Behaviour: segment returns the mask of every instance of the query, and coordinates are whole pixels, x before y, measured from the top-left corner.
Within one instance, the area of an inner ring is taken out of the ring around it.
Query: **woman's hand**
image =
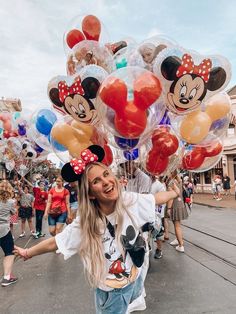
[[[48,218],[48,214],[45,212],[43,217],[44,217],[45,220],[49,219]]]
[[[171,185],[171,186],[168,187],[168,190],[172,190],[177,194],[176,197],[179,196],[180,196],[180,190],[178,186],[177,187],[176,183],[173,182]]]
[[[13,254],[14,252],[15,256],[19,256],[19,257],[24,259],[24,261],[29,260],[27,259],[31,258],[28,254],[28,249],[25,249],[20,247],[14,246]]]

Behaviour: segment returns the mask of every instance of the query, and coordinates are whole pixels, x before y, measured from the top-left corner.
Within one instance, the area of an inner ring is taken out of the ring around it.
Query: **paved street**
[[[163,258],[159,260],[151,259],[151,267],[146,280],[147,302],[147,309],[144,313],[148,314],[155,313],[182,313],[236,313],[236,305],[235,301],[236,287],[236,208],[225,208],[209,207],[195,204],[189,220],[183,222],[183,229],[185,240],[185,254],[178,253],[166,242],[164,243]],[[62,256],[54,253],[36,257],[26,262],[17,259],[14,269],[20,280],[14,285],[4,288],[0,287],[0,314],[27,314],[32,313],[41,314],[54,313],[63,314],[78,313],[83,314],[94,313],[93,293],[86,282],[81,264],[78,255],[65,262]],[[24,239],[17,239],[15,244],[23,246],[28,242],[27,247],[39,241],[28,237]],[[171,233],[171,240],[175,236]]]

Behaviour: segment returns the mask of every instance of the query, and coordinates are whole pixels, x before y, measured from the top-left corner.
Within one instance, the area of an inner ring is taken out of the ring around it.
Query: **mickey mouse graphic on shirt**
[[[146,248],[146,244],[139,232],[136,237],[136,231],[132,225],[128,225],[124,234],[121,235],[121,243],[125,252],[124,258],[119,252],[115,244],[115,228],[108,222],[107,228],[111,237],[105,237],[103,241],[105,248],[105,258],[111,263],[109,267],[109,274],[113,275],[113,278],[110,277],[106,278],[105,283],[108,286],[114,288],[121,288],[125,286],[129,283],[134,281],[137,277],[138,273],[138,269],[143,265]],[[132,261],[132,265],[130,269],[126,269],[126,261],[127,255],[128,253]],[[110,243],[108,242],[110,239]]]
[[[167,93],[167,106],[170,111],[176,114],[182,115],[194,110],[199,107],[201,103],[204,99],[208,91],[217,91],[225,84],[227,75],[224,68],[219,66],[215,67],[212,66],[212,60],[209,58],[203,59],[199,65],[195,65],[192,56],[186,52],[182,57],[182,60],[176,56],[169,56],[162,61],[161,66],[161,73],[164,78],[169,81],[173,81]]]
[[[96,78],[92,77],[87,77],[81,81],[80,77],[76,77],[72,85],[68,86],[65,80],[63,81],[59,81],[57,87],[52,87],[49,91],[49,98],[53,103],[55,108],[62,112],[69,114],[74,120],[87,124],[93,125],[97,123],[98,119],[97,111],[92,101],[92,100],[96,98],[97,92],[100,86],[100,82]]]

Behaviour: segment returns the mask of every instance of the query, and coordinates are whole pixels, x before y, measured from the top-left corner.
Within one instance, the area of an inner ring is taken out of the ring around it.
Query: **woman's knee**
[[[55,236],[56,234],[56,228],[51,228],[50,227],[49,232],[51,236]]]

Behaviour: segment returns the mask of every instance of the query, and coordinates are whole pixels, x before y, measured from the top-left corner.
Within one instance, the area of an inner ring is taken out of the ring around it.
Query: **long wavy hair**
[[[0,201],[4,203],[8,202],[6,201],[12,198],[13,196],[13,189],[10,183],[6,180],[0,182]]]
[[[79,212],[80,220],[81,240],[79,248],[79,253],[82,259],[86,272],[89,283],[93,287],[97,287],[99,283],[104,282],[107,271],[105,264],[105,258],[102,241],[102,236],[105,232],[107,223],[105,215],[102,212],[100,208],[99,203],[96,199],[90,199],[89,196],[90,192],[88,178],[88,172],[94,165],[98,165],[106,169],[110,169],[103,164],[98,162],[93,163],[88,165],[85,170],[79,182]],[[118,247],[123,256],[125,253],[121,244],[120,239],[124,218],[124,213],[127,213],[134,224],[133,219],[128,210],[128,205],[125,205],[122,198],[120,185],[116,177],[114,176],[118,192],[118,198],[115,204],[114,211],[116,215],[116,229],[115,236]]]

